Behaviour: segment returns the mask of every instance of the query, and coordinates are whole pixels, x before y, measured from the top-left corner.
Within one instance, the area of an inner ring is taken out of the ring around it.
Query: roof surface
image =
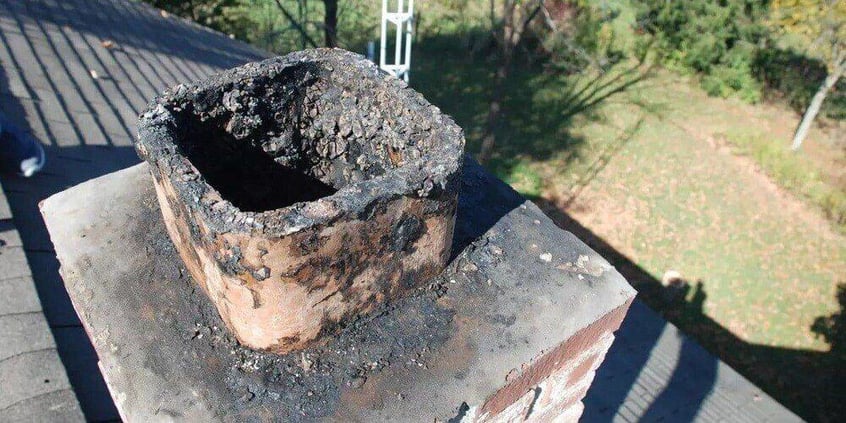
[[[31,179],[3,176],[0,192],[0,334],[4,340],[0,351],[0,421],[13,417],[35,420],[80,421],[106,421],[119,419],[97,368],[97,358],[64,290],[53,248],[38,211],[38,202],[50,195],[87,180],[139,162],[132,145],[137,115],[151,99],[168,86],[197,79],[235,65],[262,58],[267,54],[225,36],[139,3],[119,0],[0,0],[0,113],[44,142],[48,162],[43,171]],[[635,302],[586,399],[584,421],[686,420],[780,421],[799,419],[707,352],[645,306]]]

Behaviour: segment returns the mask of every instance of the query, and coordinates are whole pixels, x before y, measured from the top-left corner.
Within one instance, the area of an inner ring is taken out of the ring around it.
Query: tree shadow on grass
[[[824,337],[831,346],[830,352],[823,352],[751,343],[738,337],[704,312],[705,292],[699,283],[690,296],[687,291],[675,293],[600,237],[567,214],[563,206],[567,198],[530,198],[560,227],[573,233],[610,262],[638,292],[638,299],[652,310],[638,310],[637,301],[618,334],[618,340],[609,352],[606,363],[616,355],[624,355],[623,361],[639,370],[645,366],[663,328],[651,323],[641,315],[656,312],[693,338],[709,352],[720,359],[784,405],[808,421],[829,422],[841,421],[846,412],[846,352],[846,316],[846,284],[840,284],[837,295],[841,308],[840,312],[817,318],[811,330]],[[613,368],[605,370],[601,367],[586,401],[585,421],[611,421],[618,408],[623,406],[629,386],[635,387],[639,373],[623,372]],[[682,359],[700,354],[683,345],[670,383],[683,375],[674,372],[684,371]],[[621,342],[625,337],[636,338],[637,350],[625,349]],[[592,400],[591,395],[602,397],[616,395],[617,402],[612,404]],[[704,399],[708,395],[696,390],[696,398]],[[711,380],[700,380],[710,389]],[[685,416],[693,416],[687,408]],[[687,421],[673,417],[672,421]],[[655,418],[655,410],[649,413]]]
[[[582,74],[566,74],[526,57],[517,58],[504,88],[505,93],[502,120],[495,129],[497,143],[487,167],[501,178],[508,180],[523,170],[523,165],[556,157],[565,164],[579,157],[579,151],[585,143],[585,139],[569,131],[576,116],[599,120],[592,112],[596,107],[648,78],[651,74],[651,68],[640,63],[619,66],[610,72],[586,72]],[[411,85],[453,118],[465,130],[468,153],[478,153],[485,126],[497,59],[484,51],[468,50],[462,37],[451,35],[435,35],[420,39],[415,46],[415,67]],[[476,39],[484,39],[484,31],[479,30],[464,36]]]
[[[566,198],[546,198],[528,195],[561,227],[572,232],[605,257],[638,289],[640,299],[663,317],[694,337],[706,349],[804,418],[813,421],[835,421],[846,414],[846,361],[844,357],[846,325],[843,312],[818,318],[812,329],[832,344],[830,353],[750,343],[736,336],[703,312],[705,292],[702,284],[697,284],[689,300],[667,302],[667,288],[647,272],[564,212],[570,204],[643,125],[642,119],[623,131],[617,142],[609,143],[576,182]],[[496,129],[497,146],[487,168],[508,181],[527,164],[555,158],[562,167],[581,157],[580,152],[586,145],[585,139],[571,132],[574,118],[601,120],[594,112],[597,106],[622,101],[650,115],[662,118],[661,102],[618,95],[646,82],[651,75],[651,68],[640,63],[627,66],[622,64],[611,72],[579,75],[564,75],[525,60],[515,65],[505,89],[503,122]],[[484,128],[496,61],[483,51],[470,51],[459,37],[439,35],[420,38],[415,47],[415,68],[411,85],[454,118],[466,131],[469,153],[478,152]],[[680,345],[677,367],[665,387],[644,412],[645,417],[658,419],[683,391],[676,386],[684,383],[689,362],[710,363],[700,367],[699,387],[682,398],[691,402],[689,407],[677,410],[673,420],[682,421],[694,418],[702,401],[709,396],[716,377],[716,361],[702,359],[703,352],[694,341],[684,338]],[[642,325],[647,320],[630,317],[638,349],[615,352],[624,355],[628,366],[643,369],[663,330],[664,324]],[[637,383],[637,372],[619,377],[610,385],[601,381],[602,367],[595,384],[605,391],[604,398],[611,401],[603,414],[589,407],[585,414],[601,421],[610,420],[623,404],[629,389]],[[838,295],[842,308],[846,309],[846,288],[840,288]],[[636,303],[633,309],[640,315],[652,313]],[[478,39],[485,36],[480,32],[468,35]]]

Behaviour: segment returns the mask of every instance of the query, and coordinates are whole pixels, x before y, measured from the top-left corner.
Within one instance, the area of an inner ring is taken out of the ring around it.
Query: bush
[[[204,0],[199,2],[178,0],[143,0],[156,7],[177,15],[190,19],[200,24],[225,33],[234,35],[243,39],[249,26],[243,17],[234,12],[240,5],[240,0]]]
[[[757,45],[766,39],[767,30],[762,23],[766,13],[760,2],[745,0],[689,0],[673,1],[651,0],[646,2],[646,10],[639,19],[644,30],[656,38],[655,47],[662,61],[670,68],[702,74],[701,84],[709,94],[724,97],[735,95],[749,102],[759,101],[761,97],[761,86],[752,72]]]
[[[769,95],[782,98],[795,110],[802,114],[825,78],[827,73],[825,64],[819,60],[788,50],[776,48],[768,48],[757,50],[752,65],[753,73],[766,89]],[[834,119],[846,119],[846,79],[842,79],[826,99],[820,112],[822,116]]]
[[[626,43],[632,43],[634,17],[630,14],[631,6],[626,4],[579,2],[562,2],[552,5],[552,19],[558,27],[558,31],[549,31],[540,19],[535,22],[533,36],[538,37],[543,51],[548,53],[549,59],[556,67],[569,73],[579,72],[592,66],[604,69],[621,60],[630,48]]]
[[[710,73],[704,76],[701,80],[701,86],[710,96],[719,96],[725,98],[735,95],[747,102],[752,103],[760,102],[761,96],[761,87],[759,83],[752,74],[749,64],[744,62],[733,65],[725,65],[721,64],[712,68]]]

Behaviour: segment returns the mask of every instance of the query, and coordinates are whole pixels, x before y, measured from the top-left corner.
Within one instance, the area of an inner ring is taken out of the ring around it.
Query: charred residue
[[[156,187],[168,230],[193,277],[207,290],[227,326],[244,345],[280,353],[307,347],[332,328],[376,310],[387,301],[403,297],[440,272],[448,260],[454,223],[464,140],[461,128],[401,81],[387,75],[360,56],[341,50],[318,49],[299,52],[243,66],[199,82],[175,86],[151,103],[139,122],[138,153],[152,165]]]

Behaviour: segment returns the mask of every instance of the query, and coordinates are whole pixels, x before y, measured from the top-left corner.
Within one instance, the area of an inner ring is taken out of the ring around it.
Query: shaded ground
[[[837,383],[832,370],[845,367],[841,357],[827,353],[831,346],[811,329],[817,318],[839,312],[835,289],[846,273],[846,239],[817,209],[779,187],[760,171],[753,160],[733,155],[732,138],[750,134],[786,144],[799,116],[779,105],[751,106],[732,100],[708,98],[694,82],[662,70],[624,64],[599,77],[555,75],[528,66],[517,70],[510,82],[505,120],[491,167],[525,194],[533,197],[550,212],[563,211],[561,225],[574,222],[589,231],[579,237],[594,236],[592,246],[642,271],[624,273],[641,292],[641,298],[739,371],[807,419],[825,421],[842,414],[845,388]],[[476,148],[484,116],[489,76],[483,58],[451,53],[443,39],[421,42],[415,85],[467,129],[470,148]],[[828,138],[837,132],[812,132],[807,154],[828,176],[837,177],[843,150]],[[669,270],[678,272],[690,288],[675,300],[667,298],[658,281]],[[427,68],[427,54],[438,59]],[[707,292],[707,297],[695,297],[695,292]]]

